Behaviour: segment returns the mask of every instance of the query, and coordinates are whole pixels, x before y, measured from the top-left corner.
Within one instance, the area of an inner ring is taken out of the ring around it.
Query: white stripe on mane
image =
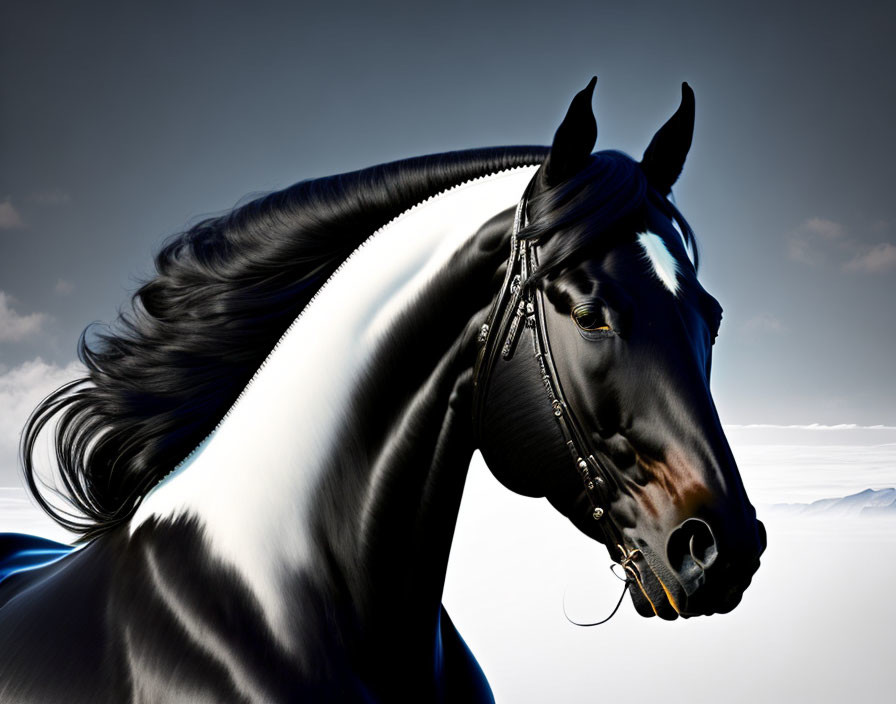
[[[131,535],[147,520],[172,521],[182,517],[197,520],[213,554],[236,569],[257,596],[274,632],[285,638],[281,578],[308,562],[309,538],[304,527],[322,470],[337,450],[347,404],[393,322],[412,306],[429,281],[491,216],[517,203],[536,166],[516,168],[470,181],[441,193],[408,210],[366,240],[328,280],[288,330],[217,428],[194,452],[146,496],[130,522]]]

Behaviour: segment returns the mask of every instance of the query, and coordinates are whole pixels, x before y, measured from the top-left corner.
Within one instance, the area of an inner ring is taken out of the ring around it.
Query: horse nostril
[[[707,570],[716,560],[718,556],[718,551],[714,536],[710,527],[704,520],[692,518],[684,522],[670,534],[667,544],[667,555],[670,564],[685,579],[694,578],[695,574]]]
[[[714,536],[708,524],[701,520],[697,519],[690,519],[682,526],[689,530],[690,534],[689,547],[689,551],[694,560],[705,570],[707,569],[714,563],[718,556],[718,551]]]

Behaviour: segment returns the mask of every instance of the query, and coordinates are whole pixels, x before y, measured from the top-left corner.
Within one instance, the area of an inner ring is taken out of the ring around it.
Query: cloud
[[[896,270],[896,246],[886,242],[877,244],[854,256],[845,266],[846,270],[878,274]]]
[[[753,424],[724,424],[725,433],[732,447],[740,448],[760,446],[789,446],[818,449],[824,448],[835,452],[834,448],[848,448],[843,453],[848,455],[850,447],[862,452],[858,448],[890,448],[896,458],[896,426],[883,424],[865,425],[851,423],[831,424],[812,423],[804,424],[778,424],[757,423]],[[892,486],[896,486],[896,464],[892,464],[893,480]]]
[[[803,223],[802,227],[804,231],[811,236],[830,241],[842,239],[844,235],[844,227],[840,224],[830,220],[815,217],[807,220]]]
[[[784,332],[786,328],[780,320],[775,316],[769,313],[760,313],[747,320],[743,325],[745,330],[752,333],[779,333]]]
[[[50,190],[33,193],[29,196],[28,200],[36,205],[46,207],[56,207],[69,204],[72,199],[69,193],[59,190]]]
[[[846,496],[869,488],[878,489],[896,486],[896,443],[868,444],[862,443],[814,444],[800,440],[791,443],[781,442],[748,443],[729,437],[730,445],[752,500],[760,504],[791,503],[804,503],[831,497]]]
[[[831,243],[844,241],[845,229],[841,223],[817,217],[806,219],[790,235],[787,240],[789,257],[793,260],[812,265],[820,263],[824,258],[824,251]]]
[[[19,210],[13,203],[11,198],[7,197],[0,202],[0,230],[7,230],[22,229],[27,227],[26,223]],[[70,194],[57,190],[50,190],[31,194],[26,198],[27,202],[41,207],[59,207],[69,204],[72,200]]]
[[[844,230],[841,224],[832,220],[826,220],[823,218],[810,218],[802,224],[803,232],[813,237],[831,242],[835,240],[843,239]]]
[[[0,342],[19,342],[37,333],[48,317],[45,313],[33,313],[26,315],[21,315],[10,307],[12,300],[6,293],[0,290]]]
[[[42,399],[65,383],[85,375],[85,370],[79,362],[73,361],[64,366],[59,366],[45,362],[39,357],[15,367],[0,372],[0,468],[10,468],[15,466],[19,436],[29,415]],[[0,474],[0,485],[8,484],[16,478],[6,475]]]
[[[8,198],[0,203],[0,229],[18,229],[23,228],[25,224],[21,216],[10,200]]]
[[[845,227],[837,222],[817,217],[806,219],[787,238],[788,254],[791,260],[810,265],[818,265],[827,260],[841,261],[844,270],[876,274],[881,274],[896,270],[896,246],[888,242],[880,242],[870,245],[848,235]],[[889,222],[881,220],[871,223],[868,229],[875,239],[889,231]]]
[[[59,279],[56,284],[54,288],[55,293],[62,296],[67,296],[71,294],[75,289],[74,284],[68,281],[63,279]]]

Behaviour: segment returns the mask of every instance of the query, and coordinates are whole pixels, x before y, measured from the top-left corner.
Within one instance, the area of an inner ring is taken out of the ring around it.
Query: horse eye
[[[606,323],[602,315],[599,311],[595,311],[585,306],[576,307],[572,312],[572,317],[578,327],[583,330],[590,331],[603,330],[608,332],[611,328]]]

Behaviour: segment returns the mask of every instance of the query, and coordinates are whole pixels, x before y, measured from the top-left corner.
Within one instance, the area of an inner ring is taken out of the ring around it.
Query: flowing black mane
[[[517,166],[541,163],[548,150],[542,147],[498,147],[418,157],[297,184],[252,201],[224,215],[207,219],[171,239],[156,256],[157,274],[133,295],[131,309],[121,313],[114,326],[89,338],[86,329],[79,342],[79,357],[88,369],[88,376],[67,384],[45,399],[32,414],[23,432],[21,453],[26,482],[38,502],[57,523],[89,538],[127,520],[142,497],[213,429],[279,338],[327,278],[364,239],[412,205],[469,179]],[[54,440],[60,485],[54,493],[64,499],[65,508],[43,496],[33,456],[37,437],[53,417],[57,422]]]

